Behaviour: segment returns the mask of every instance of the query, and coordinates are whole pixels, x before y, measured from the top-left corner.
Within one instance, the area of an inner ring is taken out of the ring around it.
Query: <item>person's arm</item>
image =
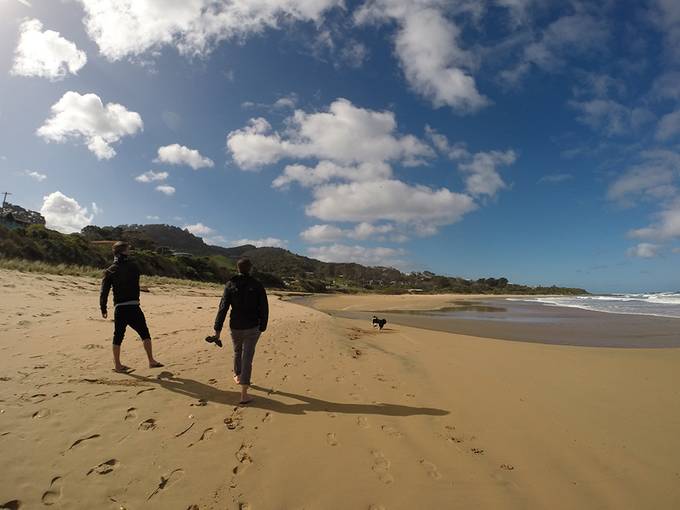
[[[262,333],[266,330],[268,323],[269,309],[268,305],[268,301],[265,288],[261,284],[260,291],[258,307],[259,315],[259,329]]]
[[[110,290],[112,285],[112,281],[110,272],[107,269],[104,273],[101,284],[100,297],[100,307],[101,313],[103,318],[107,318],[107,303]]]
[[[214,324],[215,336],[219,338],[228,311],[231,304],[231,288],[228,282],[225,286],[224,292],[219,305]]]

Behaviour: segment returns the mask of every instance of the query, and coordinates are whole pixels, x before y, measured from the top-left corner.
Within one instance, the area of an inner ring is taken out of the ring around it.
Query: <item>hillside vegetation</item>
[[[256,270],[255,275],[267,286],[307,292],[382,292],[386,293],[435,292],[497,294],[586,294],[585,289],[550,286],[532,287],[511,283],[505,278],[486,278],[475,280],[437,275],[431,272],[403,273],[391,267],[368,267],[354,263],[328,263],[298,255],[282,248],[257,248],[251,245],[229,248],[207,245],[203,240],[180,228],[166,225],[122,225],[114,227],[87,226],[78,234],[61,234],[37,224],[24,228],[12,230],[0,226],[0,259],[39,261],[55,265],[62,264],[99,269],[107,267],[111,261],[110,242],[121,240],[130,242],[134,248],[134,258],[143,274],[198,281],[223,283],[235,273],[235,261],[245,255],[252,260]]]

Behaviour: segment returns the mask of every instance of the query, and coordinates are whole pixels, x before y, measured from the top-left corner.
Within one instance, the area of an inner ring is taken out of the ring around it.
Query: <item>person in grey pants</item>
[[[261,334],[266,330],[268,321],[268,302],[266,292],[262,284],[250,275],[252,264],[248,258],[242,258],[236,263],[239,274],[233,277],[227,282],[216,316],[214,326],[214,340],[219,340],[227,312],[231,306],[231,311],[229,324],[234,348],[233,376],[236,383],[241,385],[241,397],[240,404],[247,404],[253,400],[248,394],[248,388],[251,382],[252,366],[256,345]]]

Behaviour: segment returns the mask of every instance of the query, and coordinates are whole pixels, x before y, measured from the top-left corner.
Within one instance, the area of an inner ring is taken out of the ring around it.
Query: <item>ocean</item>
[[[672,292],[664,292],[662,293],[640,293],[576,296],[552,297],[533,298],[529,297],[517,298],[508,298],[509,301],[531,302],[551,306],[574,308],[592,311],[616,314],[641,315],[663,317],[680,318],[680,293]]]

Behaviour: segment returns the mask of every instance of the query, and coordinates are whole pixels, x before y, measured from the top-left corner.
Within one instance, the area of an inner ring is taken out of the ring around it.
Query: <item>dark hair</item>
[[[239,273],[244,274],[249,274],[252,268],[252,262],[247,258],[242,258],[237,261],[236,265],[239,272]]]
[[[112,247],[112,252],[113,250],[114,255],[118,255],[125,251],[125,250],[129,248],[129,243],[123,241],[119,241],[115,243],[114,243]]]

